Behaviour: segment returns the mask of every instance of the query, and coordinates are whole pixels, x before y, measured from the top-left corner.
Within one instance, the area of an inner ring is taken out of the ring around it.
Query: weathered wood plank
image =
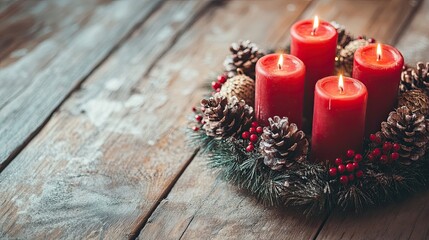
[[[414,16],[410,25],[406,27],[403,33],[400,37],[397,43],[397,47],[402,53],[407,64],[413,64],[419,61],[429,62],[429,33],[428,29],[429,17],[429,0],[423,0],[414,14]]]
[[[310,239],[317,236],[319,228],[324,220],[323,215],[322,217],[306,219],[299,214],[282,210],[265,208],[255,202],[251,196],[237,191],[234,187],[215,180],[205,169],[204,163],[198,158],[192,162],[167,197],[157,208],[140,234],[141,239],[233,239],[238,237],[242,239]],[[377,11],[359,10],[364,17],[359,19],[349,17],[351,12],[356,10],[356,8],[365,6],[367,10],[381,5],[378,1],[327,1],[321,0],[311,4],[302,17],[310,17],[316,13],[328,20],[337,20],[347,26],[352,26],[352,29],[362,29],[361,25],[368,26],[373,20],[373,16],[377,16]],[[282,11],[279,12],[275,9],[286,9],[273,3],[273,9],[264,9],[265,6],[260,6],[258,1],[247,3],[250,9],[254,7],[264,12],[269,12],[276,20],[270,20],[271,25],[278,26],[277,22],[283,22],[283,28],[274,33],[268,27],[266,31],[254,29],[256,33],[264,32],[268,38],[261,34],[253,36],[246,32],[240,32],[238,36],[251,39],[266,46],[273,46],[273,39],[278,40],[277,45],[287,42],[290,25],[298,15],[293,15],[282,19]],[[385,41],[392,41],[394,37],[394,31],[402,22],[396,23],[389,21],[383,23],[386,27],[392,29],[392,33],[377,34],[375,30],[365,32]],[[212,48],[220,55],[221,44],[225,44],[223,48],[229,44],[222,42],[213,46],[211,42],[204,49]],[[390,8],[398,7],[399,1],[383,1],[382,5]],[[190,63],[186,65],[198,64],[199,56],[195,56],[195,63]],[[262,20],[268,16],[256,20],[261,24],[266,24]],[[299,5],[294,5],[298,11],[303,8]],[[202,58],[208,53],[197,53]],[[400,20],[406,22],[406,16]],[[234,21],[226,18],[224,21]],[[216,66],[221,67],[220,61],[216,60],[220,64]],[[216,56],[222,60],[223,56]],[[241,9],[247,7],[240,5]],[[241,18],[246,16],[241,13]],[[277,4],[289,4],[283,2]],[[219,24],[216,20],[214,24]],[[180,43],[175,47],[179,47]]]
[[[162,201],[150,218],[140,234],[139,238],[144,239],[232,239],[236,238],[245,239],[272,239],[288,237],[292,239],[307,239],[315,236],[324,218],[307,219],[301,215],[292,212],[266,208],[255,201],[252,197],[245,193],[237,192],[235,188],[225,183],[216,181],[215,176],[205,169],[203,162],[198,157],[186,170],[166,199]],[[274,40],[278,40],[298,17],[310,2],[278,0],[280,1],[246,1],[246,5],[241,1],[229,1],[225,7],[214,13],[213,18],[201,21],[182,38],[162,61],[166,63],[181,61],[182,65],[191,66],[203,76],[216,69],[220,69],[230,43],[239,39],[251,39],[263,46],[272,46]],[[246,26],[253,26],[250,31],[231,31],[228,35],[216,38],[217,42],[211,40],[215,36],[212,29],[218,29],[220,34],[228,29],[231,22],[235,23],[234,28],[246,30]],[[188,54],[191,49],[195,49],[192,58],[180,60],[181,56]],[[211,64],[207,66],[201,59],[210,59]],[[201,39],[200,36],[208,36],[197,42],[193,42],[192,39]],[[205,31],[201,31],[198,25],[207,27]],[[274,45],[279,46],[281,42],[274,42]],[[194,102],[198,102],[197,97]]]
[[[353,214],[346,216],[337,213],[330,217],[319,235],[318,239],[398,239],[429,239],[429,229],[427,221],[429,217],[429,193],[423,193],[399,203],[389,205],[383,208],[366,212],[360,215]],[[429,21],[429,1],[425,0],[422,4],[412,21],[400,37],[397,45],[405,57],[406,62],[428,61],[429,45],[429,36],[427,33],[427,24]]]
[[[177,120],[187,108],[188,95],[199,86],[192,85],[188,90],[183,88],[183,83],[176,80],[184,77],[192,83],[198,76],[192,71],[188,71],[180,64],[171,62],[168,71],[162,71],[158,65],[148,74],[153,65],[209,5],[209,1],[169,1],[164,4],[118,49],[100,66],[64,104],[43,129],[0,175],[0,238],[11,238],[26,239],[30,238],[71,239],[99,238],[118,239],[134,236],[151,211],[158,203],[171,184],[192,155],[192,149],[180,148],[172,142],[180,142],[184,132],[177,130],[178,124],[184,124],[185,119]]]
[[[141,22],[160,4],[161,0],[127,1],[89,1],[83,0],[77,1],[53,0],[51,1],[25,1],[21,4],[11,6],[13,14],[6,14],[0,26],[0,53],[6,57],[2,59],[0,67],[0,80],[2,84],[0,91],[0,130],[2,151],[0,151],[0,171],[7,163],[38,130],[70,92],[77,87],[80,83],[118,44],[135,26]]]

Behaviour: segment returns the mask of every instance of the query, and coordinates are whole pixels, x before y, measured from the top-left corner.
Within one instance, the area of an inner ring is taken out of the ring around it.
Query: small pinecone
[[[305,160],[308,152],[309,143],[305,136],[304,132],[298,129],[297,125],[289,122],[287,117],[281,118],[276,116],[273,118],[269,118],[269,126],[264,128],[261,136],[260,149],[264,157],[264,164],[271,168],[273,170],[279,170],[291,168],[296,162],[301,162]]]
[[[429,63],[428,61],[425,65],[423,62],[418,62],[416,68],[416,69],[404,66],[401,76],[400,91],[403,92],[414,89],[420,89],[424,90],[428,95],[429,91]]]
[[[412,113],[407,107],[403,106],[394,111],[391,112],[386,122],[382,122],[381,129],[382,136],[391,141],[399,143],[401,147],[399,153],[401,157],[401,161],[406,164],[409,164],[413,161],[419,160],[425,154],[428,143],[428,135],[427,131],[428,123],[424,115],[417,113]]]
[[[205,130],[207,135],[218,139],[230,137],[236,137],[244,131],[244,130],[249,128],[253,119],[253,108],[247,105],[244,101],[240,101],[235,97],[231,97],[230,100],[220,94],[216,94],[208,99],[204,99],[200,102],[203,108],[203,119],[204,125],[201,127]]]
[[[407,108],[411,110],[412,113],[418,113],[423,115],[427,118],[429,115],[429,97],[423,90],[417,89],[415,90],[410,90],[403,93],[399,96],[398,101],[398,107],[406,106]]]
[[[238,98],[238,100],[243,100],[250,106],[254,106],[255,83],[252,79],[247,76],[243,74],[239,74],[234,77],[229,79],[223,84],[221,89],[220,92],[221,95],[227,97],[229,101],[234,96]]]
[[[253,79],[255,78],[255,68],[257,60],[265,54],[258,49],[257,45],[248,40],[245,41],[241,41],[238,43],[233,43],[230,47],[231,55],[226,58],[224,62],[224,66],[229,78],[234,77],[237,73],[237,69],[241,69],[244,73],[246,75]]]
[[[336,58],[336,67],[341,70],[345,76],[351,76],[353,67],[354,59],[354,54],[358,48],[365,46],[369,44],[369,41],[365,39],[358,39],[352,41],[340,51]]]
[[[337,50],[345,48],[353,39],[353,36],[347,31],[346,30],[345,26],[341,25],[334,21],[330,23],[332,24],[331,25],[337,30],[338,36],[337,44],[338,46]]]

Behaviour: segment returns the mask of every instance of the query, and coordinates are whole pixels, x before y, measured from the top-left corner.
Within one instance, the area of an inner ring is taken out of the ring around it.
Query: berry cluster
[[[365,36],[358,36],[357,39],[364,39],[368,41],[370,43],[374,43],[377,41],[373,38],[368,38]]]
[[[197,111],[199,110],[195,107],[192,107],[192,111],[196,114],[195,117],[195,119],[198,125],[196,125],[192,126],[192,130],[195,131],[199,131],[201,126],[204,124],[203,117],[201,113],[202,113],[202,108],[201,111]]]
[[[336,167],[333,167],[329,169],[329,175],[334,178],[338,178],[340,183],[344,185],[346,185],[351,182],[352,182],[357,178],[362,178],[363,174],[363,171],[359,169],[359,162],[361,162],[363,158],[361,154],[357,154],[352,150],[348,150],[346,154],[346,157],[344,162],[342,158],[337,158],[335,159],[335,163]]]
[[[217,77],[217,81],[213,81],[211,84],[212,88],[215,92],[219,92],[222,86],[227,80],[227,76],[226,74],[222,74]]]
[[[254,121],[255,122],[252,122],[251,126],[248,131],[243,132],[242,134],[242,138],[249,141],[247,148],[246,146],[246,151],[249,152],[253,151],[255,148],[254,144],[258,142],[260,134],[262,134],[263,130],[263,126],[259,126],[258,122]]]
[[[368,156],[368,160],[372,162],[378,162],[382,164],[389,164],[394,162],[398,160],[400,156],[398,152],[401,148],[399,144],[386,141],[383,142],[381,138],[375,134],[371,134],[370,136],[371,146],[373,146],[372,150],[369,152]]]

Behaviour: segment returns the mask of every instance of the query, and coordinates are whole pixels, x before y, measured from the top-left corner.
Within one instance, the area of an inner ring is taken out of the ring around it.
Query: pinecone
[[[297,125],[289,122],[287,117],[281,118],[276,116],[273,118],[269,118],[269,126],[264,127],[260,143],[260,149],[264,157],[264,163],[273,170],[279,170],[291,168],[296,162],[301,162],[305,160],[308,152],[309,143],[305,136],[304,132],[298,129]]]
[[[253,79],[255,78],[255,68],[257,60],[265,54],[258,49],[257,45],[248,40],[245,41],[241,41],[238,43],[233,43],[230,47],[231,55],[226,58],[224,62],[224,66],[229,78],[231,78],[237,75],[237,69],[241,69],[244,73],[246,75]]]
[[[353,36],[347,31],[346,30],[345,26],[341,25],[338,23],[334,21],[330,23],[337,31],[338,34],[337,47],[338,45],[337,50],[340,50],[344,48],[353,40]],[[338,51],[337,53],[339,53]]]
[[[250,106],[254,106],[255,84],[255,83],[252,79],[247,76],[243,74],[239,74],[234,77],[229,79],[223,84],[221,89],[220,92],[221,95],[227,97],[229,101],[233,96],[234,96],[238,98],[238,100],[243,100]]]
[[[416,69],[411,68],[406,66],[403,67],[403,70],[401,76],[400,91],[403,92],[410,90],[416,89],[420,89],[424,90],[428,95],[429,91],[429,63],[428,61],[425,65],[423,62],[418,62],[416,68]]]
[[[414,113],[409,109],[407,107],[403,106],[394,111],[391,112],[386,122],[381,122],[381,134],[387,139],[400,144],[401,148],[399,151],[401,161],[406,164],[409,164],[413,161],[417,161],[425,154],[428,143],[428,122],[425,118],[425,116],[419,113]]]
[[[239,101],[236,97],[232,97],[228,100],[226,97],[216,94],[214,96],[208,99],[204,99],[200,102],[203,108],[203,120],[204,124],[202,127],[206,132],[207,135],[218,139],[230,137],[236,137],[244,131],[244,129],[249,129],[250,126],[253,119],[253,108],[247,105],[244,101]]]
[[[349,43],[345,48],[340,51],[335,60],[336,60],[336,67],[346,76],[351,76],[352,74],[353,65],[354,61],[354,54],[358,48],[365,46],[369,44],[369,41],[365,39],[359,39],[349,42]]]
[[[412,113],[418,113],[424,115],[426,119],[429,115],[429,98],[427,94],[422,90],[418,89],[414,90],[410,90],[403,93],[399,96],[398,101],[398,107],[406,106],[407,108],[411,110]]]

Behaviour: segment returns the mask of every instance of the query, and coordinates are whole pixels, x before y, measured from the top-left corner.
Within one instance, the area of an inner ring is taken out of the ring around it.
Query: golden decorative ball
[[[238,98],[240,100],[244,100],[246,104],[253,107],[254,106],[255,84],[254,80],[247,76],[243,74],[239,74],[229,79],[222,85],[220,92],[221,95],[226,97],[229,100],[234,96]]]

